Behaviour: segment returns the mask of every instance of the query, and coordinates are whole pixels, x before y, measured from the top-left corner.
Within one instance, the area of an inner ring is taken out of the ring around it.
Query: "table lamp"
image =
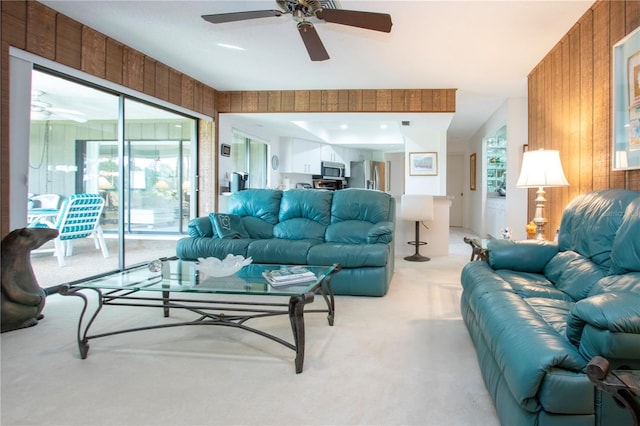
[[[411,245],[415,245],[415,254],[403,258],[408,261],[417,261],[422,262],[431,260],[430,258],[419,254],[419,246],[428,244],[420,240],[420,222],[433,220],[434,216],[433,199],[433,195],[415,194],[404,194],[401,198],[401,217],[405,220],[415,221],[415,240],[407,243]]]
[[[544,205],[546,201],[544,187],[557,187],[568,186],[569,184],[564,174],[558,150],[547,150],[541,149],[539,150],[529,151],[524,153],[521,171],[516,186],[520,188],[538,188],[537,192],[535,216],[532,221],[536,224],[536,240],[544,240],[544,228],[547,220],[544,216]]]

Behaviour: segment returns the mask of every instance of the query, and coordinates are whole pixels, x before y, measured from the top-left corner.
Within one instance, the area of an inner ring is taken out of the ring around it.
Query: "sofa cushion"
[[[273,237],[273,231],[274,225],[269,222],[257,217],[250,216],[246,216],[242,218],[242,220],[245,228],[252,239],[267,239]]]
[[[612,246],[611,259],[611,274],[619,274],[633,271],[637,272],[640,271],[640,219],[640,197],[630,203],[627,207],[624,214],[622,222],[617,232]]]
[[[327,227],[325,235],[325,240],[329,242],[334,242],[352,244],[363,244],[390,243],[393,238],[393,222],[381,222],[374,224],[365,221],[351,220],[347,220],[341,222],[335,223]]]
[[[209,216],[218,237],[223,239],[236,238],[249,238],[249,235],[243,223],[241,216],[231,214],[211,213]]]
[[[564,211],[558,236],[559,247],[560,251],[575,251],[599,265],[609,267],[611,263],[611,252],[614,239],[623,219],[627,205],[633,200],[638,198],[638,192],[618,189],[609,189],[596,191],[578,196],[571,201]]]
[[[566,330],[567,317],[575,302],[567,300],[550,299],[545,297],[533,297],[524,299],[536,312],[539,315],[544,319],[546,323],[552,326],[560,336],[565,336]]]
[[[324,241],[331,242],[353,244],[379,243],[390,242],[392,238],[393,224],[390,218],[393,212],[390,195],[379,191],[359,189],[349,189],[336,192],[331,210],[331,224],[327,228]]]
[[[586,360],[581,357],[577,350],[565,337],[560,335],[524,299],[514,293],[497,290],[488,292],[475,299],[475,318],[490,352],[482,356],[491,356],[496,362],[513,396],[521,407],[528,411],[535,411],[539,409],[537,398],[540,383],[551,368],[561,368],[573,371],[581,371],[586,365]]]
[[[344,221],[353,220],[363,221],[375,223],[394,220],[391,217],[392,210],[391,203],[392,199],[390,195],[383,192],[372,190],[356,189],[352,188],[338,191],[335,191],[334,200],[331,206],[331,223],[333,224]]]
[[[317,240],[292,240],[273,238],[272,239],[256,240],[252,241],[247,250],[247,255],[252,257],[254,263],[291,265],[308,264],[307,257],[309,250],[315,245],[321,242]]]
[[[573,301],[573,298],[564,292],[556,288],[544,275],[540,274],[515,271],[507,269],[501,269],[494,272],[510,285],[514,292],[524,298],[543,297],[550,299],[558,300]]]
[[[557,288],[571,296],[576,301],[582,299],[587,296],[592,287],[595,283],[606,275],[608,268],[596,264],[578,253],[571,251],[567,251],[559,253],[550,260],[545,267],[544,272],[547,278],[554,283]]]
[[[621,275],[611,275],[603,278],[593,285],[589,293],[589,296],[612,292],[626,291],[640,293],[640,272],[634,272]]]
[[[355,244],[333,243],[323,243],[311,247],[308,254],[308,263],[311,265],[330,265],[336,263],[340,263],[345,268],[354,268],[370,266],[386,266],[390,249],[387,244]]]
[[[278,214],[280,207],[280,203],[282,196],[282,191],[267,189],[250,189],[237,192],[230,197],[228,202],[227,213],[242,216],[250,216],[258,218],[271,224],[276,224],[278,221]]]
[[[196,260],[201,257],[215,257],[222,260],[229,254],[240,255],[247,257],[247,248],[252,240],[248,239],[224,239],[203,237],[197,238],[187,237],[179,240],[176,245],[176,254],[180,259],[191,260]]]
[[[198,217],[189,221],[188,226],[188,235],[192,237],[214,237],[215,233],[213,225],[209,217]]]
[[[279,223],[274,226],[273,234],[277,238],[292,240],[314,239],[324,241],[324,235],[327,226],[330,222],[331,202],[333,193],[329,191],[312,191],[300,189],[285,191],[282,198],[279,216]]]

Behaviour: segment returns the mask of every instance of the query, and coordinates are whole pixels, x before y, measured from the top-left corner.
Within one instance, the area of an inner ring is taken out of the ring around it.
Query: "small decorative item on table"
[[[506,228],[501,228],[500,233],[502,238],[505,239],[511,239],[512,235],[512,232],[509,227],[504,227]]]
[[[222,260],[214,257],[198,258],[199,264],[196,265],[196,269],[212,277],[223,277],[232,275],[239,271],[243,267],[252,263],[252,257],[245,258],[240,255],[229,254]]]
[[[263,276],[272,287],[279,287],[312,281],[316,279],[315,274],[302,266],[282,267],[276,270],[267,270],[262,273]]]
[[[156,259],[149,262],[148,267],[148,269],[152,272],[160,272],[162,268],[162,261],[158,259]]]

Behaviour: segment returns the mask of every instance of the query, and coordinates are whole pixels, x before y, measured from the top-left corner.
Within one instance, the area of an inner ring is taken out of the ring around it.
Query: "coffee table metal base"
[[[296,374],[303,371],[305,345],[305,326],[304,322],[305,306],[314,301],[315,293],[310,292],[290,297],[289,303],[278,303],[250,301],[215,300],[179,298],[171,298],[169,292],[163,292],[161,297],[141,296],[139,291],[113,290],[106,291],[98,288],[75,287],[63,284],[58,291],[65,296],[77,296],[84,301],[77,328],[77,340],[81,358],[86,359],[89,349],[89,340],[126,333],[156,329],[195,325],[212,325],[239,328],[262,336],[291,349],[296,352],[295,365]],[[165,317],[169,317],[171,309],[180,309],[190,311],[198,315],[194,320],[181,322],[158,324],[119,330],[90,335],[89,330],[104,306],[119,306],[161,308]],[[250,320],[279,315],[288,315],[293,333],[293,343],[246,324]],[[326,304],[326,309],[307,310],[306,313],[319,313],[326,312],[329,325],[334,326],[335,302],[329,275],[318,289]],[[98,303],[95,312],[88,314],[88,298],[81,290],[93,290],[97,293]]]

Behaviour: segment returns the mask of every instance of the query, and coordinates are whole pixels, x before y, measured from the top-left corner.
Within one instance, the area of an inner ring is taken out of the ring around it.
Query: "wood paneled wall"
[[[640,170],[613,172],[611,168],[611,72],[612,48],[614,44],[640,25],[640,2],[636,0],[598,0],[592,6],[538,65],[533,69],[528,78],[529,133],[528,142],[530,150],[543,148],[559,150],[564,170],[570,185],[566,188],[546,188],[547,207],[546,216],[549,220],[546,237],[552,239],[560,223],[562,212],[568,203],[577,195],[594,190],[608,188],[621,188],[640,190]],[[529,190],[529,219],[534,217],[535,203],[535,190]]]
[[[352,89],[350,90],[307,90],[285,91],[253,91],[219,92],[217,99],[217,108],[219,113],[257,113],[302,112],[455,112],[456,104],[455,97],[456,89],[398,89],[370,90]]]

